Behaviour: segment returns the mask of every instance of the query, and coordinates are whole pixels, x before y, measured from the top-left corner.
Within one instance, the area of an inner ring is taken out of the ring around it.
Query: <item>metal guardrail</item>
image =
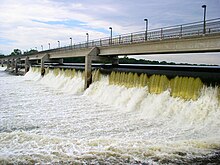
[[[46,50],[44,51],[62,51],[75,49],[84,48],[88,48],[96,46],[98,47],[105,46],[119,45],[135,43],[147,42],[149,41],[164,40],[178,38],[182,38],[198,36],[210,35],[211,34],[220,33],[220,18],[216,18],[218,19],[207,20],[205,23],[205,31],[204,28],[204,21],[196,22],[192,23],[166,27],[155,29],[150,30],[146,32],[147,31],[143,31],[126,34],[118,35],[111,38],[110,37],[104,38],[99,39],[72,45],[54,49]]]

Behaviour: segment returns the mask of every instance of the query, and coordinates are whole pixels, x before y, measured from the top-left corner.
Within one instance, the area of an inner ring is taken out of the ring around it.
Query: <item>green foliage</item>
[[[20,55],[22,54],[22,53],[20,49],[14,49],[14,51],[10,54],[13,55],[17,55],[15,56]]]
[[[122,57],[124,58],[119,58],[119,63],[122,64],[149,64],[164,65],[187,65],[202,66],[217,66],[215,65],[201,64],[197,64],[181,63],[176,63],[172,62],[160,61],[162,62],[156,61],[152,61],[143,59],[139,59],[139,60],[133,58],[129,58],[126,56]]]
[[[124,58],[119,58],[119,63],[122,64],[162,64],[158,61],[152,61],[143,59],[139,59],[139,60],[133,58],[129,58],[126,56],[122,57]],[[164,62],[161,63],[164,64]]]
[[[34,49],[29,50],[31,51],[26,51],[22,54],[25,55],[29,55],[33,54],[38,53],[38,51]]]
[[[38,53],[38,51],[33,49],[32,49],[28,51],[29,50],[26,51],[22,54],[22,51],[19,49],[14,49],[12,53],[9,55],[16,55],[14,56],[20,55],[30,55]]]
[[[5,56],[5,55],[1,53],[0,54],[0,58],[6,57]]]

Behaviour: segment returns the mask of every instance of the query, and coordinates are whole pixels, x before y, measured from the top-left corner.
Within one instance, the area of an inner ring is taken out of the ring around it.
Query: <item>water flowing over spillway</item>
[[[154,76],[118,73],[115,72],[110,75],[102,75],[97,71],[93,73],[93,82],[88,89],[84,91],[84,87],[83,72],[72,70],[48,70],[44,77],[40,76],[39,69],[33,67],[24,77],[7,75],[1,68],[0,73],[0,84],[1,88],[0,103],[0,164],[139,164],[143,163],[158,164],[165,164],[172,163],[176,164],[205,163],[219,163],[220,156],[220,107],[219,86],[211,87],[202,84],[201,80],[197,79],[176,77],[175,79],[169,80],[163,76],[154,75]]]

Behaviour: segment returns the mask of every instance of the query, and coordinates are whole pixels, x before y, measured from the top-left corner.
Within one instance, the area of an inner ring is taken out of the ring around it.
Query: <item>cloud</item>
[[[69,6],[61,6],[64,5],[56,2],[46,1],[41,1],[36,3],[32,3],[29,1],[9,1],[9,3],[2,3],[0,10],[3,11],[7,8],[7,12],[3,12],[0,16],[1,23],[0,28],[0,32],[1,36],[4,40],[13,41],[10,47],[7,42],[1,43],[1,47],[4,46],[4,49],[12,49],[16,47],[23,49],[27,49],[32,48],[38,45],[43,44],[50,42],[55,46],[55,41],[60,40],[64,45],[69,44],[64,40],[68,40],[70,36],[73,37],[73,41],[78,42],[84,40],[85,33],[88,32],[98,37],[104,37],[104,33],[92,29],[101,27],[101,25],[106,23],[103,21],[99,21],[90,25],[88,22],[94,22],[94,18],[90,17],[90,16],[83,13],[75,12],[79,10],[84,10],[83,5],[79,4],[72,4]],[[74,23],[83,20],[81,24],[75,26],[65,25],[65,22],[68,21]],[[57,21],[57,24],[51,24],[51,22],[54,22]],[[90,29],[87,27],[93,27]],[[73,10],[71,13],[70,10]]]
[[[109,26],[113,27],[113,34],[115,35],[123,33],[127,33],[144,30],[145,26],[143,19],[148,17],[150,29],[171,25],[197,21],[201,19],[203,13],[201,6],[203,3],[208,5],[208,18],[220,16],[220,4],[219,0],[214,0],[210,1],[206,0],[186,0],[182,1],[172,0],[167,1],[163,0],[138,0],[134,1],[130,0],[98,0],[94,1],[88,0],[39,0],[35,1],[31,0],[1,0],[0,9],[0,53],[10,53],[14,48],[18,48],[24,50],[30,49],[42,45],[46,48],[49,42],[52,47],[56,47],[58,39],[61,43],[61,45],[68,45],[70,42],[69,37],[72,37],[74,42],[82,42],[86,40],[86,35],[87,31],[90,35],[90,39],[95,39],[109,36]]]

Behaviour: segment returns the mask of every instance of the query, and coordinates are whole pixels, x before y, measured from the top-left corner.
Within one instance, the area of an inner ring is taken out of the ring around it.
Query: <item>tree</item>
[[[22,53],[20,49],[14,49],[14,51],[10,54],[13,55],[17,55],[15,56],[20,55],[22,54]]]
[[[37,53],[38,51],[34,49],[31,49],[29,52],[28,50],[22,54],[26,55],[29,55]]]
[[[0,58],[4,57],[5,55],[1,53],[0,54]]]

